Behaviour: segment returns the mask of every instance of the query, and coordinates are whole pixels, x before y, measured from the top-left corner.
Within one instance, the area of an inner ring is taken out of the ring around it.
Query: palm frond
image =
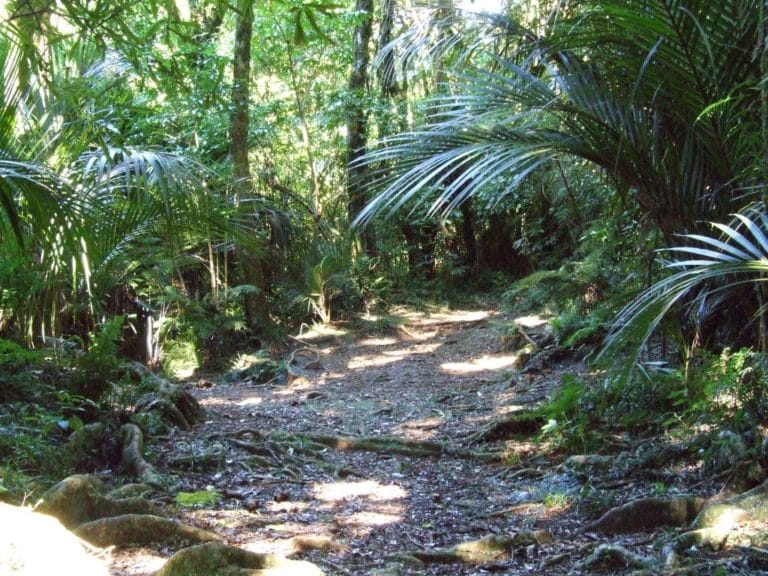
[[[768,245],[765,234],[768,229],[768,220],[764,212],[750,209],[743,213],[736,214],[731,224],[712,223],[713,228],[721,232],[720,238],[696,234],[683,236],[691,245],[672,247],[661,252],[680,255],[680,257],[665,264],[666,269],[678,271],[654,284],[624,308],[614,321],[598,359],[610,357],[627,347],[631,350],[625,374],[629,373],[636,364],[642,350],[665,316],[689,295],[699,290],[701,294],[721,296],[739,286],[768,281]]]
[[[658,223],[670,244],[675,233],[696,231],[699,221],[722,218],[732,209],[731,200],[754,183],[755,159],[760,156],[759,129],[756,110],[759,70],[751,51],[756,39],[757,0],[729,0],[725,2],[650,0],[639,7],[633,0],[612,0],[599,2],[581,1],[570,10],[572,17],[553,19],[546,34],[532,43],[518,43],[519,50],[528,49],[527,57],[487,57],[484,68],[456,75],[453,95],[432,99],[427,114],[429,121],[418,130],[387,139],[361,161],[370,163],[380,193],[358,217],[356,224],[367,224],[376,212],[428,204],[430,214],[451,209],[472,194],[488,191],[503,199],[532,172],[565,155],[590,161],[627,187],[636,189],[641,209]]]

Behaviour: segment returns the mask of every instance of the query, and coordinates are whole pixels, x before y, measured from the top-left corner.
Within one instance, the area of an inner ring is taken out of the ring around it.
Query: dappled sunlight
[[[508,368],[513,366],[517,359],[517,355],[511,354],[512,355],[494,356],[485,355],[481,357],[463,362],[448,362],[440,365],[441,369],[451,374],[462,375]]]
[[[372,347],[385,346],[395,345],[398,341],[393,338],[383,337],[381,338],[369,338],[360,340],[356,343],[361,346],[368,346]]]
[[[366,497],[369,500],[378,502],[401,499],[407,497],[407,492],[399,486],[390,484],[386,485],[372,480],[366,480],[364,481],[343,481],[327,483],[319,483],[314,485],[313,490],[315,497],[319,500],[327,502],[336,502],[352,498]]]
[[[305,511],[310,508],[310,503],[301,501],[286,500],[281,502],[275,502],[275,501],[268,503],[265,507],[266,510],[272,513],[297,512]]]
[[[367,511],[358,512],[342,518],[337,518],[337,522],[342,525],[353,526],[362,526],[366,527],[375,526],[384,526],[399,523],[402,519],[402,513],[403,511],[401,507],[397,507],[398,509],[396,513],[387,513]]]
[[[540,327],[547,324],[548,320],[541,315],[537,314],[535,315],[528,315],[516,317],[514,320],[514,323],[523,327],[524,328],[533,328]]]
[[[250,406],[254,406],[259,405],[263,403],[263,398],[255,397],[250,397],[242,400],[236,403],[237,406],[245,407]]]
[[[443,416],[433,416],[409,421],[394,427],[392,431],[396,434],[401,435],[411,440],[429,440],[435,438],[437,434],[437,430],[440,426],[444,425],[446,421]]]
[[[427,315],[421,312],[406,311],[401,314],[401,317],[411,320],[418,320],[419,325],[427,327],[438,324],[472,322],[477,322],[488,318],[492,316],[492,312],[486,310],[472,311],[448,310],[438,312],[434,312]]]
[[[231,406],[233,403],[232,399],[225,396],[219,396],[217,395],[199,399],[199,403],[204,407],[214,407]]]
[[[300,341],[305,341],[310,342],[325,339],[331,337],[342,337],[348,335],[348,331],[346,330],[335,328],[334,326],[327,324],[313,324],[310,326],[303,323],[297,337],[296,338]]]
[[[408,354],[401,350],[399,354],[391,352],[379,355],[362,355],[351,359],[347,366],[350,370],[360,369],[368,367],[379,367],[394,363],[404,359]]]
[[[378,367],[388,365],[401,360],[409,356],[432,353],[440,347],[441,343],[428,343],[404,348],[385,351],[379,354],[366,354],[354,357],[349,362],[347,366],[350,370],[372,367]]]

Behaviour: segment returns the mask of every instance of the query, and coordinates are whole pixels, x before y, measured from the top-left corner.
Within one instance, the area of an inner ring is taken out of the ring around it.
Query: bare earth
[[[305,349],[294,355],[304,371],[289,384],[215,381],[198,383],[193,391],[207,411],[207,421],[190,432],[178,432],[150,446],[156,451],[158,467],[166,474],[177,475],[184,491],[216,490],[224,496],[216,505],[177,509],[180,520],[220,533],[228,543],[256,552],[272,552],[310,560],[329,575],[382,575],[567,574],[597,538],[580,530],[588,517],[573,505],[584,483],[560,465],[565,455],[549,456],[543,445],[523,440],[472,446],[467,437],[500,415],[547,400],[565,372],[577,373],[584,368],[574,361],[551,361],[535,369],[521,370],[503,337],[504,327],[517,320],[535,339],[546,331],[546,325],[535,317],[518,319],[488,310],[417,312],[404,309],[394,312],[400,323],[370,321],[368,326],[350,333],[340,328],[305,334],[295,345]],[[496,464],[450,454],[418,457],[386,452],[326,450],[304,454],[267,445],[260,455],[242,446],[275,430],[356,437],[382,437],[439,442],[464,451],[504,451],[505,460]],[[442,549],[491,535],[514,535],[526,531],[533,531],[541,543],[519,546],[512,557],[484,563],[404,563],[404,553]],[[112,557],[113,575],[148,575],[159,568],[175,548],[117,550]],[[174,458],[213,451],[223,452],[223,458],[212,466],[173,466]],[[648,534],[622,540],[640,552],[650,552]]]

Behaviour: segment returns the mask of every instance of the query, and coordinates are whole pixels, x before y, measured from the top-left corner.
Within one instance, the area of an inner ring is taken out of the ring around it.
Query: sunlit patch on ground
[[[515,318],[514,323],[523,327],[524,328],[534,328],[542,326],[547,324],[547,320],[540,315],[527,315]]]
[[[369,346],[373,347],[382,346],[388,346],[396,344],[397,340],[393,338],[385,337],[380,338],[369,338],[360,340],[356,343],[361,346]]]
[[[345,481],[317,484],[314,485],[313,490],[315,497],[319,500],[327,502],[336,502],[352,498],[357,498],[364,497],[371,501],[376,501],[380,502],[405,498],[407,496],[407,492],[397,485],[390,484],[386,485],[372,480],[364,481]]]
[[[434,416],[406,422],[393,428],[395,434],[402,435],[410,439],[417,440],[428,440],[436,437],[436,430],[445,423],[445,418],[441,416]]]
[[[258,397],[249,397],[251,398],[246,398],[236,403],[236,405],[244,407],[258,405],[263,403],[263,399]]]
[[[233,403],[231,399],[224,396],[213,396],[211,397],[198,399],[200,404],[205,407],[212,407],[231,406]]]
[[[472,322],[477,322],[491,317],[492,313],[486,310],[474,311],[462,311],[447,310],[443,311],[431,313],[428,316],[423,313],[407,311],[399,315],[403,318],[411,320],[417,320],[420,325],[424,327],[428,327],[437,324]]]
[[[336,519],[340,525],[369,527],[372,526],[383,526],[395,524],[402,520],[402,514],[398,513],[387,513],[366,511],[357,512],[345,517]]]
[[[125,575],[138,575],[153,574],[161,568],[166,562],[167,558],[158,555],[158,553],[148,549],[140,548],[125,548],[120,550],[119,561],[112,564],[112,574],[115,569],[121,570],[117,573]],[[58,573],[55,569],[51,574]]]
[[[351,359],[348,364],[348,368],[354,370],[369,367],[376,367],[388,365],[402,360],[408,356],[432,353],[440,347],[440,343],[415,345],[410,348],[385,351],[380,354],[369,354],[357,356]]]
[[[517,359],[517,355],[492,356],[485,355],[479,358],[472,359],[464,362],[450,362],[441,364],[441,369],[451,374],[460,375],[470,374],[480,372],[498,370],[512,367]]]
[[[270,502],[265,507],[266,510],[272,513],[291,512],[300,512],[310,508],[310,504],[306,502],[294,501],[284,501],[282,502]]]
[[[303,325],[298,335],[298,338],[303,341],[311,342],[312,341],[330,337],[343,337],[349,333],[345,330],[339,329],[330,325],[314,324],[310,326]]]
[[[402,351],[399,355],[393,352],[377,355],[363,355],[352,358],[348,364],[348,368],[352,370],[368,367],[378,367],[390,364],[403,360],[407,354]]]

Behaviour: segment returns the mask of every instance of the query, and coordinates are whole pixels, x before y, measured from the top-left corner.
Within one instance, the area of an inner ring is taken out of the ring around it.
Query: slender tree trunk
[[[475,232],[475,220],[474,211],[472,207],[472,198],[468,198],[461,206],[462,218],[462,233],[466,259],[466,263],[470,268],[473,274],[476,272],[478,263],[477,252],[477,242]]]
[[[354,38],[353,62],[348,87],[355,103],[349,109],[347,120],[348,201],[348,214],[351,222],[361,211],[367,201],[366,190],[368,178],[367,166],[355,164],[366,152],[367,142],[367,113],[363,104],[368,82],[368,71],[370,59],[369,46],[372,34],[373,10],[373,0],[356,0],[356,12],[365,14],[355,28]],[[362,248],[366,254],[373,256],[377,253],[373,228],[369,225],[363,231],[361,235]]]
[[[760,85],[761,119],[761,126],[763,150],[764,155],[761,163],[763,180],[761,198],[763,211],[768,210],[768,163],[766,159],[768,155],[768,87],[765,82],[768,77],[768,9],[764,0],[760,8],[760,21],[758,35],[758,54],[762,81]],[[758,299],[758,330],[759,350],[764,353],[768,350],[768,320],[766,316],[766,305],[768,305],[768,287],[765,282],[760,282],[757,287]]]
[[[247,211],[252,209],[242,203],[252,195],[252,181],[248,156],[249,108],[250,77],[251,69],[251,42],[253,22],[253,0],[238,0],[237,5],[238,13],[235,37],[232,98],[232,112],[230,134],[230,151],[235,199],[236,205]],[[239,246],[237,252],[239,275],[242,282],[254,286],[259,292],[244,294],[244,305],[247,324],[252,332],[260,333],[268,326],[269,321],[263,265],[259,257],[243,246]]]
[[[396,74],[394,53],[390,51],[383,52],[386,46],[391,43],[393,36],[393,32],[396,9],[396,0],[381,0],[381,19],[379,28],[378,51],[383,54],[380,66],[377,71],[382,97],[394,100],[401,94],[401,90],[397,80]]]
[[[323,211],[319,179],[315,165],[315,158],[305,103],[296,70],[293,54],[290,46],[287,46],[289,69],[294,98],[298,113],[301,127],[302,141],[306,153],[312,189],[311,194],[311,205],[313,220],[316,228]]]

